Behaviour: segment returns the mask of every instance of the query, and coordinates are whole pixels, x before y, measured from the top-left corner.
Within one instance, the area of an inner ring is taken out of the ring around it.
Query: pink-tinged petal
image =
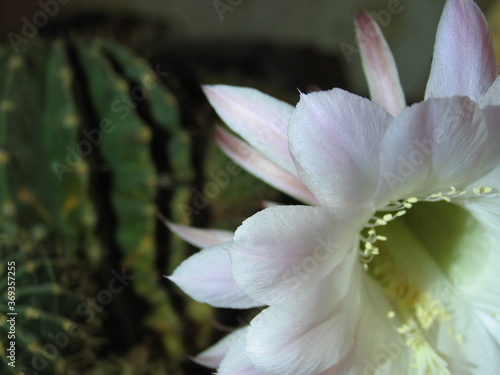
[[[374,194],[378,177],[378,156],[381,139],[392,116],[380,106],[366,99],[339,89],[302,95],[299,103],[291,118],[289,128],[290,150],[296,162],[301,179],[323,205],[336,207],[349,206],[363,206],[369,203]]]
[[[222,230],[208,229],[203,229],[186,226],[172,223],[166,220],[165,223],[171,231],[191,244],[200,248],[215,246],[232,240],[234,233],[229,231]]]
[[[168,278],[194,299],[199,302],[207,303],[215,307],[236,308],[248,308],[262,305],[245,294],[237,285],[232,277],[231,262],[227,251],[228,243],[218,246],[207,248],[193,255],[182,263]]]
[[[314,287],[297,294],[285,303],[270,306],[251,321],[248,336],[247,351],[250,358],[257,368],[266,374],[286,375],[305,374],[317,374],[340,362],[351,350],[356,334],[356,326],[361,312],[360,283],[362,270],[358,263],[356,252],[352,252],[319,284]]]
[[[250,296],[263,304],[269,305],[283,301],[304,290],[314,289],[317,283],[352,251],[357,245],[359,231],[372,214],[371,209],[336,209],[302,206],[279,206],[267,208],[259,212],[243,222],[236,232],[229,251],[232,263],[233,275],[239,287]]]
[[[216,130],[217,141],[222,150],[232,159],[238,164],[257,177],[279,190],[303,202],[315,205],[319,203],[306,186],[294,175],[279,167],[249,145],[219,127]]]
[[[438,27],[430,76],[427,86],[425,97],[445,97],[457,95],[469,96],[476,100],[480,100],[494,81],[497,75],[497,69],[491,37],[487,22],[479,8],[472,0],[449,0],[446,4]]]
[[[380,181],[377,190],[377,204],[404,197],[450,191],[451,185],[461,190],[488,173],[498,161],[499,153],[500,131],[491,131],[494,126],[493,121],[486,121],[476,103],[467,97],[454,97],[452,98],[433,98],[407,108],[390,125],[383,140],[380,155]],[[497,119],[500,113],[496,111]]]
[[[196,356],[192,358],[193,361],[203,366],[211,368],[215,368],[219,367],[219,366],[229,350],[235,344],[238,339],[247,335],[248,327],[240,328],[230,333],[213,345]]]
[[[289,152],[288,145],[287,131],[289,118],[293,110],[293,106],[272,97],[252,88],[238,87],[224,85],[202,86],[210,103],[220,117],[229,127],[243,138],[254,148],[280,167],[292,174],[296,174],[295,166]]]
[[[494,82],[480,101],[480,106],[484,108],[484,107],[492,105],[499,106],[500,106],[500,76],[497,76],[497,77]]]
[[[356,33],[361,53],[362,63],[369,87],[371,99],[378,104],[384,107],[391,115],[396,116],[405,108],[406,102],[393,56],[379,26],[367,12],[361,11],[356,18]]]
[[[216,374],[219,375],[265,375],[255,367],[248,357],[245,349],[247,344],[248,328],[246,327],[239,332],[238,336],[233,339],[231,345]]]

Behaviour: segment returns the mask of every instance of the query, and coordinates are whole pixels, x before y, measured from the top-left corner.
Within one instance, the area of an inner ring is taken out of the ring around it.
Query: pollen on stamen
[[[439,192],[431,194],[426,197],[415,198],[419,201],[430,202],[436,202],[441,201],[450,202],[454,198],[465,198],[481,196],[497,197],[500,195],[494,194],[494,189],[490,187],[480,186],[472,188],[470,191],[464,190],[457,190],[457,187],[451,186],[448,192]],[[412,204],[413,198],[409,198],[403,202]]]
[[[410,365],[413,368],[417,369],[419,375],[439,374],[440,375],[450,375],[447,362],[430,346],[414,319],[410,319],[408,323],[404,324],[397,329],[398,332],[405,337],[405,344],[412,349],[413,353],[412,356],[416,361]]]
[[[492,192],[494,190],[490,187],[478,186],[480,187],[477,187],[473,188],[473,193],[477,195],[488,194]]]

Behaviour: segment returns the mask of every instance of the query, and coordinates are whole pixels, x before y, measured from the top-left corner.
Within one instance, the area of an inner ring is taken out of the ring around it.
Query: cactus
[[[14,243],[4,238],[0,246],[0,281],[0,335],[2,339],[0,346],[1,360],[0,365],[1,373],[9,375],[34,374],[66,374],[71,364],[64,358],[79,354],[86,343],[86,335],[81,332],[79,326],[71,319],[73,306],[80,301],[78,293],[68,291],[56,277],[60,272],[61,265],[57,257],[45,252]]]
[[[153,330],[163,343],[166,355],[174,369],[184,356],[182,327],[179,309],[174,308],[167,291],[161,285],[162,271],[156,264],[157,252],[168,250],[156,248],[156,233],[160,224],[156,217],[156,208],[160,187],[157,180],[159,176],[171,182],[166,188],[170,201],[186,199],[190,181],[189,150],[186,133],[180,128],[175,98],[159,81],[147,64],[116,44],[104,41],[67,43],[59,41],[48,44],[33,41],[17,55],[4,49],[0,54],[0,185],[0,232],[18,240],[35,229],[44,233],[39,242],[46,248],[57,247],[69,262],[77,262],[83,258],[93,264],[93,274],[100,278],[112,268],[124,269],[135,277],[132,283],[133,290],[126,295],[145,304],[138,314],[142,322],[134,330]],[[185,247],[179,240],[176,258],[185,258]],[[110,305],[111,314],[128,314],[125,309]],[[38,328],[33,325],[33,333],[36,337]],[[132,303],[121,297],[122,304]]]
[[[95,220],[86,192],[88,188],[86,165],[78,159],[73,167],[75,172],[58,180],[51,168],[52,161],[64,159],[69,149],[76,147],[78,128],[78,119],[71,93],[72,73],[68,66],[62,44],[56,42],[49,50],[40,46],[34,47],[36,54],[30,49],[19,55],[9,55],[4,53],[0,61],[0,68],[3,74],[0,80],[3,89],[0,112],[0,174],[2,181],[0,196],[0,227],[3,233],[15,238],[21,235],[22,228],[30,228],[41,225],[51,234],[58,234],[66,251],[73,256],[78,250],[83,238],[91,238],[91,229]]]
[[[98,310],[94,333],[109,343],[105,350],[113,352],[112,345],[120,346],[123,352],[141,351],[146,346],[159,344],[162,350],[146,351],[152,363],[163,363],[168,374],[178,374],[190,367],[182,363],[191,354],[206,347],[212,339],[212,308],[195,302],[164,280],[163,275],[168,274],[195,249],[169,233],[157,216],[158,211],[175,222],[189,224],[193,193],[227,164],[227,160],[209,141],[201,165],[193,163],[191,146],[193,135],[182,126],[179,104],[164,82],[169,74],[161,66],[149,67],[147,63],[117,43],[97,39],[46,42],[33,40],[16,54],[6,48],[0,50],[0,232],[15,240],[7,255],[18,259],[20,269],[28,269],[31,257],[39,259],[38,248],[47,249],[65,267],[54,267],[53,280],[70,277],[71,269],[87,263],[90,268],[86,278],[85,298],[94,298],[109,281],[110,272],[123,272],[133,276],[128,287],[115,296],[106,308]],[[207,210],[216,205],[235,213],[233,222],[222,222],[214,215],[213,225],[232,228],[259,205],[256,198],[264,198],[265,188],[244,172],[239,172],[230,182],[233,186],[224,186]],[[42,293],[32,301],[42,319],[52,320],[59,328],[68,324],[68,310],[77,321],[85,323],[86,317],[78,308],[81,300],[61,295],[52,309],[40,304],[53,302],[49,284],[38,285],[33,278],[22,276],[23,290]],[[42,343],[48,331],[39,324],[23,325],[23,344],[35,351],[30,344],[35,339]],[[106,368],[133,372],[134,363],[115,359],[104,366],[105,359],[97,355],[95,363]],[[240,190],[248,187],[250,195],[244,211],[235,211],[235,201],[240,203],[244,196]],[[54,361],[51,372],[56,374],[61,365],[64,361]],[[87,365],[96,355],[97,350],[87,353]],[[34,233],[37,233],[37,246],[29,245]],[[237,194],[229,194],[235,186],[239,186]]]

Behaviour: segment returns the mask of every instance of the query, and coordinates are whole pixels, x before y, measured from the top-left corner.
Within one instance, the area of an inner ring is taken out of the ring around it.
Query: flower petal
[[[369,85],[371,99],[376,103],[384,107],[391,115],[396,116],[405,108],[406,102],[393,56],[381,31],[379,26],[367,12],[361,11],[356,18],[356,33],[360,49],[364,71]]]
[[[300,101],[290,120],[289,130],[290,148],[302,180],[309,188],[322,204],[333,207],[366,205],[374,195],[378,177],[378,162],[379,146],[387,125],[392,118],[382,107],[366,99],[339,89],[329,91],[312,93],[307,95],[302,94]]]
[[[219,127],[216,128],[217,140],[221,148],[228,156],[245,169],[277,189],[301,201],[315,205],[318,201],[304,184],[294,175],[279,167],[250,146]]]
[[[493,197],[484,197],[487,199],[477,199],[481,197],[477,197],[474,199],[466,199],[457,201],[457,203],[467,208],[476,219],[489,231],[496,241],[500,243],[500,226],[496,224],[500,222],[500,199]],[[500,164],[489,173],[469,187],[469,189],[479,186],[491,187],[495,192],[500,192]],[[495,248],[493,250],[500,252],[500,249]]]
[[[196,356],[192,358],[193,361],[203,366],[211,368],[218,368],[228,351],[236,342],[242,336],[247,336],[248,326],[241,328],[237,329],[230,333],[213,345]]]
[[[248,326],[240,331],[236,338],[233,341],[225,357],[218,368],[217,375],[264,375],[261,371],[257,370],[249,358],[245,349],[247,344]]]
[[[321,284],[297,294],[285,303],[271,306],[262,312],[251,321],[248,336],[247,352],[254,365],[264,373],[275,375],[318,374],[342,360],[350,350],[354,341],[355,329],[360,313],[359,284],[361,268],[357,263],[356,253],[351,253],[344,260]]]
[[[376,282],[364,272],[362,279],[360,302],[358,309],[360,313],[356,326],[352,333],[354,340],[351,350],[341,361],[323,372],[319,375],[355,375],[368,374],[372,375],[419,374],[416,370],[412,372],[412,364],[416,361],[412,356],[412,352],[406,344],[406,338],[402,335],[398,334],[396,328],[401,323],[397,317],[389,318],[387,314],[392,308],[386,297],[385,293]]]
[[[278,206],[264,209],[243,222],[237,230],[229,251],[232,263],[234,277],[239,287],[254,299],[268,305],[282,301],[303,290],[316,287],[316,283],[345,258],[346,254],[357,246],[358,232],[371,214],[371,209],[332,209],[302,206]]]
[[[451,316],[449,323],[441,325],[439,334],[437,336],[438,340],[434,345],[437,350],[446,356],[451,374],[468,375],[496,375],[500,366],[500,356],[498,355],[500,348],[500,342],[498,318],[493,318],[492,320],[496,326],[496,332],[492,331],[485,323],[482,313],[476,310],[469,305],[466,299],[458,298],[448,306]],[[488,315],[484,319],[488,320]]]
[[[229,231],[222,230],[208,229],[203,229],[171,223],[169,220],[163,220],[170,230],[191,244],[200,248],[209,247],[221,244],[232,240],[234,233]]]
[[[391,123],[382,142],[380,154],[380,181],[377,190],[377,204],[404,197],[449,191],[451,186],[462,189],[491,170],[495,159],[493,151],[498,149],[497,145],[500,140],[500,131],[491,132],[477,105],[467,97],[455,97],[453,98],[433,98],[409,107]]]
[[[241,136],[254,148],[280,167],[293,174],[297,173],[288,148],[287,128],[289,118],[293,110],[293,106],[272,97],[252,88],[238,87],[223,85],[202,86],[210,103],[220,117],[230,128]]]
[[[236,284],[232,276],[231,263],[227,250],[228,243],[218,246],[207,248],[195,254],[186,260],[177,268],[169,279],[179,286],[182,290],[198,302],[207,303],[215,307],[238,308],[248,308],[262,305],[257,302],[244,293]]]
[[[476,100],[481,99],[496,78],[497,70],[494,52],[491,37],[486,19],[476,4],[470,0],[449,0],[446,4],[438,28],[430,76],[426,90],[425,98],[434,97],[444,97],[456,95],[469,96]]]
[[[500,76],[497,76],[497,77],[491,86],[486,93],[479,102],[481,107],[485,107],[491,105],[499,106],[500,104]]]

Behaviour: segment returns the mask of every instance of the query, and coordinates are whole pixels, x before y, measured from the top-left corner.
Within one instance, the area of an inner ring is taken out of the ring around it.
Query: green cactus
[[[16,239],[24,229],[42,225],[50,234],[57,234],[66,252],[72,256],[77,252],[84,238],[86,243],[94,243],[91,232],[95,219],[87,194],[88,186],[88,177],[85,163],[81,160],[76,160],[73,168],[75,172],[58,179],[52,168],[52,161],[64,159],[69,149],[76,147],[78,133],[79,121],[71,91],[72,72],[68,65],[62,43],[56,43],[49,48],[38,46],[22,51],[19,55],[2,54],[0,62],[2,95],[0,110],[0,173],[2,184],[0,191],[0,231]]]
[[[80,329],[79,325],[72,320],[73,306],[80,301],[79,294],[68,290],[56,277],[60,272],[60,259],[43,251],[38,251],[12,243],[5,237],[0,245],[0,336],[2,340],[0,344],[0,370],[2,374],[24,375],[33,374],[65,374],[71,365],[65,358],[79,353],[86,344],[86,335]]]
[[[112,268],[121,269],[132,275],[131,290],[120,296],[101,314],[104,320],[118,315],[121,322],[132,322],[122,332],[130,331],[130,337],[150,335],[161,342],[170,367],[175,370],[186,356],[184,348],[187,339],[200,348],[206,345],[210,334],[209,317],[212,311],[206,307],[189,308],[192,302],[176,306],[171,298],[182,298],[180,293],[168,291],[164,286],[163,274],[167,273],[188,255],[188,248],[181,240],[170,236],[157,216],[158,205],[164,205],[162,212],[179,223],[184,219],[171,208],[190,197],[192,173],[188,135],[181,127],[175,98],[162,83],[162,72],[154,73],[145,62],[115,43],[102,41],[65,43],[58,41],[49,44],[33,41],[15,55],[4,48],[0,55],[0,232],[18,240],[26,237],[36,229],[41,233],[40,244],[48,249],[57,247],[68,262],[88,261],[92,266],[92,275],[103,280]],[[169,270],[156,263],[159,252],[169,252]],[[189,337],[185,330],[187,321],[191,330],[198,324],[198,338]],[[125,307],[136,303],[134,316]],[[191,317],[183,316],[186,311],[196,311]],[[36,336],[39,328],[32,326],[32,334]],[[114,333],[102,331],[100,335],[107,336]],[[116,336],[110,340],[119,341],[122,337]],[[158,241],[161,230],[163,239]]]
[[[207,224],[211,213],[211,225],[234,229],[243,217],[259,209],[259,199],[276,199],[276,193],[265,195],[272,191],[243,171],[238,171],[211,201],[202,215],[193,217],[191,208],[197,191],[202,190],[228,162],[211,141],[204,143],[203,151],[190,149],[193,139],[210,132],[208,128],[200,130],[195,137],[181,122],[181,110],[176,98],[164,83],[169,74],[160,66],[149,67],[147,63],[116,43],[103,40],[81,40],[46,42],[33,40],[16,54],[7,49],[0,49],[0,233],[16,240],[8,255],[18,260],[19,270],[29,268],[31,257],[39,259],[38,248],[48,249],[66,266],[53,268],[53,280],[70,277],[71,269],[81,264],[89,264],[82,298],[95,298],[108,283],[112,272],[119,270],[133,276],[129,284],[106,307],[92,311],[99,317],[88,330],[110,346],[120,345],[123,352],[140,352],[159,372],[162,365],[168,374],[181,374],[187,356],[205,348],[213,339],[212,308],[193,301],[163,278],[195,250],[169,232],[157,215],[158,211],[177,223],[189,224],[190,219]],[[59,329],[69,322],[67,313],[86,327],[87,310],[79,308],[81,300],[62,296],[50,311],[42,302],[50,303],[51,285],[20,275],[26,295],[39,293],[39,298],[24,300],[33,306],[24,312],[31,316],[37,310],[41,321],[52,321]],[[112,373],[133,372],[134,362],[121,361],[114,354],[111,361],[97,355],[98,349],[85,353],[87,366],[91,361]],[[26,324],[18,343],[39,351],[29,343],[45,339],[48,331],[37,324]],[[63,361],[54,361],[50,367],[55,375],[60,368],[70,373]],[[221,207],[233,219],[223,222],[214,207]],[[149,345],[162,348],[154,351],[142,350]],[[191,157],[195,150],[200,160],[196,164]],[[30,245],[35,233],[37,246]],[[210,122],[205,118],[199,122],[206,125]],[[88,373],[101,373],[95,368]]]

